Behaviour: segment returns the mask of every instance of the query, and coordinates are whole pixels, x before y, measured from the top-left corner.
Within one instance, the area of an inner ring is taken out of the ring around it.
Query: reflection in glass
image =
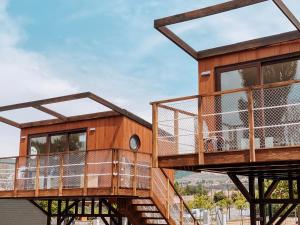
[[[46,136],[42,136],[40,137],[36,137],[30,138],[30,144],[29,155],[46,154],[47,152],[47,138]]]
[[[69,151],[85,151],[86,149],[86,133],[84,132],[80,133],[73,133],[69,135]]]
[[[258,71],[257,67],[247,67],[249,68],[244,68],[242,69],[225,72],[221,73],[220,76],[220,91],[235,89],[246,87],[259,84],[258,75]]]
[[[50,137],[50,153],[59,152],[64,152],[66,150],[67,144],[67,136],[66,134],[63,134],[59,135],[54,135]]]

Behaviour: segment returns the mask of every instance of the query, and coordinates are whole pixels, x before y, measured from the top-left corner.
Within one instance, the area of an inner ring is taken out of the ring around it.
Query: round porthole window
[[[140,149],[140,143],[141,145],[140,140],[140,138],[136,135],[132,135],[130,138],[129,143],[130,149],[134,151],[138,151],[139,147]]]

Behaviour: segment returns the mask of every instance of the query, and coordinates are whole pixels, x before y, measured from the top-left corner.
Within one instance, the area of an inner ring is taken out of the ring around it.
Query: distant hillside
[[[175,178],[176,180],[179,179],[189,176],[193,174],[192,172],[184,171],[176,171],[176,174]]]

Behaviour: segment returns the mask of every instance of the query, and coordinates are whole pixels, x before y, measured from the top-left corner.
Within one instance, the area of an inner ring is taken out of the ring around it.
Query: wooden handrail
[[[184,206],[189,213],[193,219],[193,220],[197,222],[198,225],[199,225],[199,224],[194,216],[185,202],[182,197],[178,192],[175,187],[173,183],[169,178],[165,171],[162,169],[160,169],[165,177],[165,178],[169,180],[169,184],[172,189],[182,202]]]
[[[154,104],[158,104],[158,105],[166,103],[182,101],[187,100],[195,99],[201,97],[211,97],[221,95],[234,93],[241,92],[245,92],[249,90],[250,89],[254,90],[256,89],[260,89],[264,88],[264,89],[280,87],[288,86],[288,85],[300,83],[300,80],[291,80],[289,81],[284,81],[267,84],[259,85],[255,85],[243,88],[234,89],[222,91],[212,92],[207,93],[198,95],[193,95],[189,96],[181,97],[166,99],[158,101],[151,102],[152,106]]]

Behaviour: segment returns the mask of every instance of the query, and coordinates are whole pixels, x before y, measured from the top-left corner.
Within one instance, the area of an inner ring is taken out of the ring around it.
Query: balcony
[[[104,149],[100,150],[93,150],[81,152],[74,152],[46,155],[39,155],[22,157],[0,158],[0,198],[49,199],[58,197],[62,199],[67,198],[87,198],[104,197],[106,198],[113,197],[134,199],[135,205],[138,205],[136,210],[147,220],[154,224],[177,224],[194,225],[198,224],[194,217],[189,210],[182,198],[175,189],[172,181],[163,170],[156,168],[152,168],[151,164],[152,160],[151,154],[134,152],[128,150],[116,149]],[[158,215],[157,219],[153,216]]]
[[[160,101],[153,103],[154,145],[154,163],[162,167],[185,167],[198,165],[203,168],[207,165],[249,163],[273,161],[294,160],[300,159],[299,147],[300,143],[300,81],[289,81],[227,91]]]
[[[43,155],[20,157],[4,158],[0,159],[0,197],[36,197],[45,196],[49,197],[53,196],[92,195],[147,195],[150,189],[151,177],[151,154],[136,153],[126,150],[108,149],[106,150],[95,150],[80,152],[72,152],[60,154]]]

